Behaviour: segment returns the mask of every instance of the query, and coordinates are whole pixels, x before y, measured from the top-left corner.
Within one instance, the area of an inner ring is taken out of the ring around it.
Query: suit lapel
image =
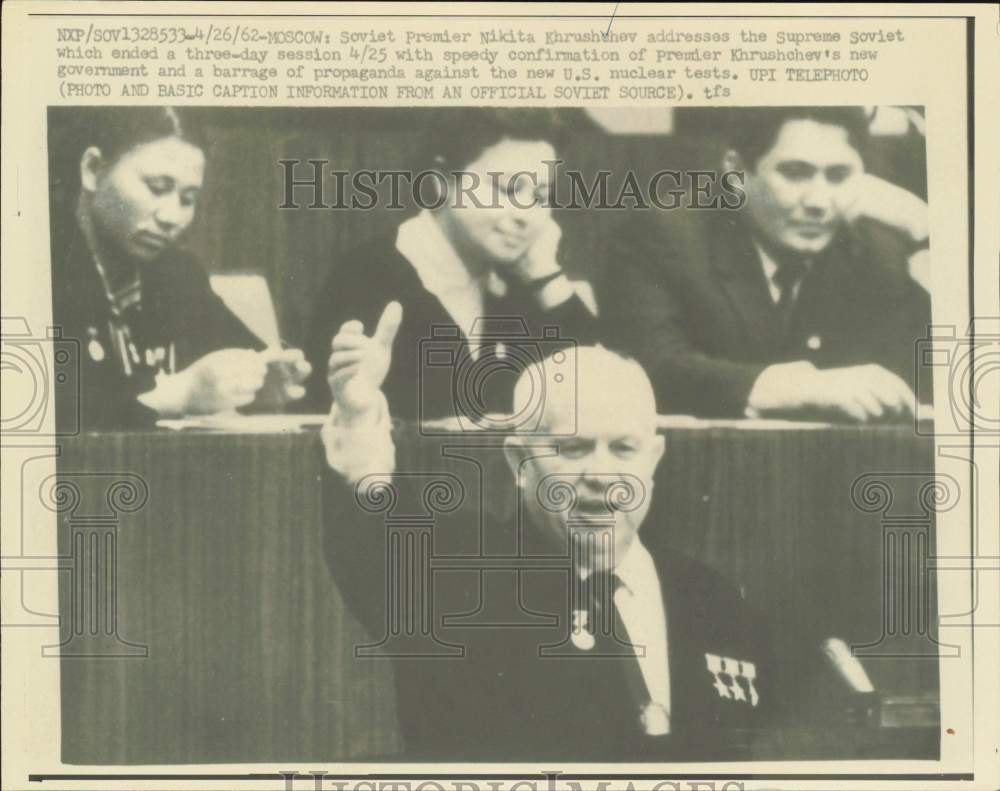
[[[705,592],[691,575],[685,564],[673,562],[668,552],[654,556],[664,598],[664,610],[666,614],[671,703],[671,722],[674,732],[696,730],[710,722],[718,704],[719,696],[713,684],[713,677],[707,668],[705,632],[711,626],[705,622],[709,616],[703,606]]]
[[[714,273],[729,301],[733,311],[741,323],[749,349],[771,348],[776,339],[777,329],[774,305],[764,277],[759,256],[742,222],[734,216],[722,217],[715,225],[715,232],[710,234],[711,258]]]
[[[660,583],[667,626],[666,630],[670,694],[670,716],[672,730],[676,730],[681,722],[689,722],[692,716],[697,716],[697,676],[691,653],[691,632],[689,620],[692,614],[680,607],[684,599],[683,582],[665,556],[658,552],[653,555]]]

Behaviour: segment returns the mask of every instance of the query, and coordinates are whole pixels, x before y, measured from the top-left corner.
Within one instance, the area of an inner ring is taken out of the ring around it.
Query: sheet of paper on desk
[[[310,428],[320,427],[327,419],[327,415],[293,414],[275,414],[243,415],[236,413],[219,414],[177,419],[161,420],[157,422],[157,426],[174,430],[188,430],[221,431],[239,433],[281,433],[301,431]]]

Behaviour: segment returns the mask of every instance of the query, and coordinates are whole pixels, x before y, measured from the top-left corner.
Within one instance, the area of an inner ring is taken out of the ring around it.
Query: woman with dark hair
[[[552,216],[550,176],[567,127],[559,111],[545,108],[461,108],[436,110],[427,129],[422,164],[428,177],[420,190],[424,209],[335,264],[315,303],[306,351],[313,368],[307,400],[312,411],[327,411],[332,403],[326,365],[330,359],[353,359],[373,338],[367,335],[377,327],[393,329],[391,364],[384,387],[392,416],[403,419],[482,418],[511,410],[514,383],[527,363],[568,343],[594,341],[597,322],[587,288],[568,279],[556,257],[561,231]]]
[[[57,422],[63,429],[78,424],[83,431],[153,425],[158,418],[228,411],[257,402],[272,405],[301,396],[309,367],[298,350],[270,350],[214,295],[204,270],[178,243],[194,218],[205,169],[204,145],[197,133],[172,107],[139,107],[73,111],[84,123],[75,125],[79,182],[74,199],[52,213],[54,319],[64,338],[79,341],[80,379],[74,393],[57,403]]]

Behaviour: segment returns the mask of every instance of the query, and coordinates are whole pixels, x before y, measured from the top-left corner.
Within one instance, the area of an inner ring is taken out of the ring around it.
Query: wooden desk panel
[[[323,558],[320,529],[322,450],[316,433],[261,435],[152,432],[82,436],[66,444],[58,466],[62,482],[79,493],[78,501],[63,503],[60,518],[60,552],[75,559],[77,573],[61,574],[60,603],[63,618],[62,701],[63,760],[69,763],[94,764],[344,761],[396,755],[399,749],[389,661],[353,659],[353,646],[370,640],[345,609]],[[643,526],[647,544],[668,543],[712,564],[737,582],[783,626],[775,640],[780,651],[817,629],[856,642],[877,642],[881,634],[884,536],[881,512],[861,509],[851,499],[851,485],[863,474],[883,473],[892,488],[931,477],[933,444],[908,429],[748,430],[730,429],[668,429],[666,455],[657,476],[657,518]],[[902,693],[936,688],[936,662],[880,659],[864,662],[878,688]],[[73,620],[74,606],[87,599],[82,585],[114,566],[116,583],[95,584],[115,607],[93,622]],[[144,504],[141,491],[119,509],[109,507],[107,492],[115,479],[148,490]],[[908,493],[891,507],[914,510]],[[430,443],[424,452],[437,458],[439,450]]]

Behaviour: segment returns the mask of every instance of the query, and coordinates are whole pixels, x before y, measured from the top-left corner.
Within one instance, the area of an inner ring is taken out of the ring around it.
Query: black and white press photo
[[[66,764],[414,763],[547,765],[762,761],[937,760],[942,752],[939,659],[950,650],[937,625],[936,517],[950,497],[935,477],[933,360],[920,353],[932,327],[932,270],[924,106],[795,106],[282,108],[145,105],[48,108],[47,143],[53,321],[71,362],[54,404],[62,450],[45,497],[57,516],[60,554],[72,561],[59,580],[60,755]]]
[[[998,787],[998,511],[1000,332],[997,114],[988,100],[1000,62],[1000,10],[987,4],[699,5],[688,3],[113,3],[9,0],[3,4],[0,319],[0,717],[0,791],[115,789],[307,791],[771,791],[778,789],[990,789]]]

